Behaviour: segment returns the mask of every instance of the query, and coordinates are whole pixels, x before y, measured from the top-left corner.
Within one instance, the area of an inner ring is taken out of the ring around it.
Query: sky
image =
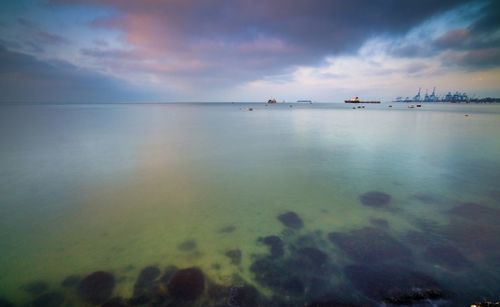
[[[131,102],[266,101],[271,97],[281,101],[311,100],[321,102],[337,102],[355,96],[368,100],[377,99],[389,101],[398,96],[414,96],[419,88],[430,93],[435,86],[437,94],[443,95],[450,91],[466,92],[473,97],[500,97],[500,1],[492,0],[366,0],[155,0],[0,0],[0,103],[33,102],[82,103]]]

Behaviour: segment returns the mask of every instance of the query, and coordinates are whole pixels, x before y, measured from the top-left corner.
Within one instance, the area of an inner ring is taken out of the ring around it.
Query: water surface
[[[154,265],[162,269],[170,265],[182,268],[196,266],[214,283],[230,285],[235,276],[256,288],[266,298],[275,301],[288,296],[292,305],[329,299],[375,304],[383,300],[360,283],[358,269],[369,267],[392,274],[390,267],[401,267],[424,274],[446,294],[438,299],[445,304],[468,303],[485,299],[498,300],[500,295],[500,225],[492,217],[500,216],[500,105],[425,105],[420,109],[408,109],[406,105],[368,105],[363,110],[340,104],[287,105],[241,104],[173,104],[111,105],[8,105],[0,107],[0,296],[21,305],[34,299],[25,286],[35,281],[47,282],[50,291],[65,292],[65,305],[81,305],[76,295],[59,284],[71,274],[86,275],[99,269],[113,273],[117,281],[113,296],[131,297],[137,276],[143,267]],[[327,263],[317,274],[323,282],[324,291],[316,294],[310,291],[312,277],[294,269],[290,262],[304,247],[318,249],[326,255]],[[271,280],[256,264],[267,261],[274,266],[283,265],[283,275],[297,281],[291,295],[280,280]],[[284,242],[284,257],[269,260],[270,251],[261,237],[276,235]],[[304,227],[287,227],[277,217],[289,211],[296,213]],[[387,195],[374,203],[362,196],[369,191]],[[226,254],[229,250],[241,250],[241,262],[234,263]],[[383,252],[363,240],[372,238],[387,249]],[[377,279],[380,275],[367,273],[367,278]]]

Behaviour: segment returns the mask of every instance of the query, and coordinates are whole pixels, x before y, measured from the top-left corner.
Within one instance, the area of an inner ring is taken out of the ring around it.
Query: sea
[[[229,306],[459,306],[500,301],[500,105],[450,104],[424,104],[413,109],[402,103],[359,106],[340,103],[167,103],[159,104],[7,104],[0,106],[0,306],[15,306]]]

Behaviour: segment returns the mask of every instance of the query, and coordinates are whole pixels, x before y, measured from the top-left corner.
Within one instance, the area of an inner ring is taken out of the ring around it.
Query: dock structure
[[[422,103],[420,102],[443,102],[460,103],[464,102],[467,103],[473,101],[467,94],[466,92],[459,92],[457,91],[453,94],[449,92],[441,97],[436,94],[436,87],[434,86],[431,94],[429,96],[427,88],[424,96],[421,95],[422,89],[420,86],[416,95],[410,98],[409,96],[404,98],[401,96],[399,96],[392,102]]]

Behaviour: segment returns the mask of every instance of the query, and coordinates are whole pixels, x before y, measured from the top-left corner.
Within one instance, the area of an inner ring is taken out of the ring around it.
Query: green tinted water
[[[78,105],[2,106],[0,110],[0,173],[0,295],[20,304],[31,299],[22,286],[37,279],[46,281],[57,290],[62,279],[71,274],[85,274],[98,270],[112,271],[119,280],[114,294],[129,297],[139,270],[148,265],[188,267],[197,265],[212,279],[222,283],[227,282],[235,272],[249,282],[253,282],[253,274],[249,270],[254,254],[266,253],[265,247],[257,242],[257,237],[283,233],[284,226],[275,218],[285,211],[295,211],[304,221],[304,234],[320,231],[321,237],[332,231],[347,231],[370,225],[370,219],[381,218],[389,222],[392,235],[403,240],[407,230],[416,229],[422,220],[445,226],[452,218],[446,211],[460,203],[473,202],[500,209],[498,181],[500,174],[500,106],[458,105],[425,106],[421,109],[408,109],[406,105],[374,106],[354,110],[348,105],[331,104],[317,105],[276,106],[232,104],[167,105]],[[496,244],[489,253],[478,255],[466,250],[461,251],[475,264],[472,270],[449,275],[431,263],[418,262],[421,266],[450,287],[471,292],[479,298],[498,290],[490,280],[499,280],[500,274],[489,259],[500,256]],[[375,190],[392,195],[391,209],[382,209],[363,206],[359,199],[360,194]],[[329,241],[323,248],[339,264],[350,261]],[[243,252],[241,266],[232,265],[224,251],[237,248]],[[414,197],[419,193],[446,200],[426,204]],[[188,252],[177,247],[189,239],[195,241],[196,247]],[[483,284],[475,280],[486,271],[488,275]],[[232,233],[221,232],[226,226],[235,226]]]

